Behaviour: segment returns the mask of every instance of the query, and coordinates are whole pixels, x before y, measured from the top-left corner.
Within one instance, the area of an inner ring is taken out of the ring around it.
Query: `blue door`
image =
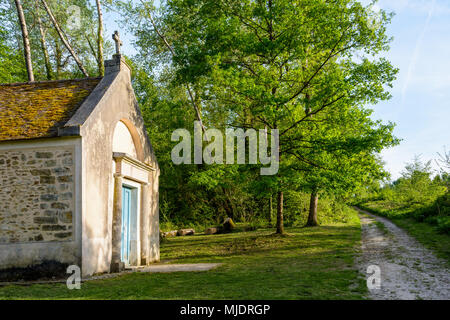
[[[129,263],[130,243],[130,225],[131,203],[131,189],[123,186],[122,193],[122,219],[121,242],[121,261],[127,264]]]

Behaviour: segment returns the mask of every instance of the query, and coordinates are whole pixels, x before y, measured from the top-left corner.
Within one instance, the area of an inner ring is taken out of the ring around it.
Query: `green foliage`
[[[372,120],[365,105],[391,98],[388,90],[398,71],[387,60],[379,57],[379,53],[388,49],[389,39],[385,29],[392,16],[382,10],[377,24],[370,24],[372,12],[357,1],[341,0],[331,3],[312,0],[283,0],[266,3],[261,1],[171,0],[154,7],[152,0],[135,3],[127,1],[113,1],[115,6],[127,14],[127,26],[135,35],[139,54],[134,59],[142,75],[135,78],[135,86],[161,167],[161,193],[163,221],[194,223],[214,223],[229,215],[237,221],[255,221],[269,217],[270,198],[280,190],[286,191],[286,223],[295,224],[304,219],[304,212],[289,203],[295,203],[313,190],[319,190],[325,203],[320,205],[321,217],[334,219],[331,207],[343,213],[336,203],[364,184],[386,175],[376,153],[399,142],[392,134],[393,124]],[[277,176],[262,177],[257,174],[258,166],[205,165],[176,167],[170,161],[170,132],[177,128],[191,129],[195,116],[185,90],[186,85],[190,86],[206,127],[224,130],[231,127],[280,130],[281,166]],[[333,199],[329,206],[327,198]]]
[[[152,143],[161,169],[160,184],[160,215],[162,228],[175,229],[182,227],[193,227],[199,229],[220,224],[228,216],[238,221],[248,221],[254,219],[259,212],[260,202],[249,190],[252,180],[256,173],[239,166],[203,165],[174,165],[171,159],[171,150],[177,142],[171,142],[172,131],[179,128],[185,128],[190,131],[193,137],[193,124],[194,114],[193,109],[189,106],[186,93],[182,88],[171,83],[173,74],[168,69],[159,77],[150,77],[147,65],[138,58],[138,63],[130,62],[133,68],[133,84]]]
[[[446,178],[448,173],[442,172],[433,179],[432,178],[431,161],[424,163],[417,156],[411,163],[407,164],[401,177],[391,184],[388,184],[378,190],[374,189],[368,197],[367,193],[360,201],[364,206],[377,213],[394,219],[413,218],[420,222],[425,222],[435,226],[440,232],[450,234],[450,198],[448,186]]]
[[[404,206],[416,207],[418,206],[429,205],[445,192],[446,188],[439,183],[437,183],[431,179],[431,174],[432,174],[430,165],[431,161],[423,164],[417,156],[413,162],[407,165],[404,172],[402,173],[402,177],[395,182],[394,187],[396,191],[396,202]]]
[[[27,80],[27,75],[23,55],[9,44],[8,43],[8,32],[1,27],[0,28],[0,83],[8,83],[23,82]],[[2,11],[0,8],[0,14]]]
[[[433,225],[436,225],[439,231],[450,234],[450,193],[447,191],[444,195],[440,196],[430,205],[417,209],[414,213],[414,218],[419,221],[423,221]]]
[[[284,217],[286,226],[305,226],[308,217],[310,201],[310,194],[298,191],[288,190],[285,194],[286,198],[285,203],[285,212]],[[351,215],[351,209],[345,204],[345,200],[339,196],[329,195],[324,195],[320,200],[318,204],[318,217],[321,223],[332,223],[337,222],[346,223]]]
[[[385,33],[385,26],[390,20],[389,14],[382,12],[379,28],[372,28],[366,23],[369,11],[356,1],[336,1],[332,4],[307,0],[266,2],[258,1],[224,1],[200,0],[194,1],[170,0],[160,22],[177,35],[171,42],[176,55],[173,60],[177,80],[182,83],[191,83],[208,88],[202,98],[215,107],[207,112],[228,114],[225,124],[245,127],[279,129],[281,134],[280,145],[282,168],[278,178],[286,180],[288,176],[299,170],[325,169],[316,174],[308,172],[304,180],[314,188],[335,190],[339,181],[345,189],[359,173],[373,171],[368,163],[359,170],[355,170],[355,166],[361,158],[370,158],[373,153],[396,143],[392,135],[392,124],[384,125],[369,118],[371,112],[362,107],[367,103],[374,103],[391,97],[384,87],[390,86],[395,77],[396,71],[387,60],[374,58],[377,53],[386,49],[389,39]],[[365,52],[359,62],[353,57],[356,52]],[[347,171],[336,171],[337,168],[352,168],[353,176]]]
[[[78,68],[74,60],[64,46],[40,1],[21,1],[28,27],[34,75],[36,80],[85,78]],[[98,76],[97,63],[98,54],[96,45],[97,41],[97,15],[95,4],[88,0],[46,0],[59,25],[73,49],[79,57],[90,76]],[[23,77],[24,62],[22,36],[14,1],[0,0],[0,22],[1,26],[0,35],[0,59],[2,59],[0,82],[23,82],[27,80],[26,73]],[[39,27],[39,18],[45,39],[44,46],[48,54],[49,64],[46,63],[44,49],[41,42],[42,38]],[[112,54],[112,44],[105,40],[104,47],[104,56]],[[10,49],[9,58],[4,58],[4,44]],[[74,8],[79,10],[79,25],[76,16],[77,12]]]

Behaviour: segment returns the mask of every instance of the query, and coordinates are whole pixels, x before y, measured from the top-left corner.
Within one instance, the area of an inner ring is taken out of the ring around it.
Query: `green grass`
[[[188,237],[176,237],[165,240],[161,247],[161,258],[176,263],[223,262],[219,268],[205,272],[145,273],[126,274],[112,279],[89,281],[82,284],[81,290],[68,290],[64,284],[0,287],[0,299],[364,299],[366,292],[365,281],[354,266],[355,253],[359,250],[361,234],[360,223],[356,213],[352,209],[352,216],[348,223],[330,224],[314,228],[287,228],[288,234],[284,236],[274,235],[274,230],[270,229],[209,236],[199,235]]]
[[[391,209],[384,209],[380,203],[375,202],[362,205],[359,205],[360,208],[381,216],[385,216],[398,226],[402,228],[426,247],[433,251],[437,256],[446,260],[450,265],[450,235],[441,233],[437,229],[436,227],[424,222],[419,222],[412,218],[408,217],[405,213],[401,211],[397,213]]]

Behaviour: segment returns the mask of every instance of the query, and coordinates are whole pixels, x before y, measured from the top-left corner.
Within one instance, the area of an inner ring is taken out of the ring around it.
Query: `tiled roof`
[[[88,78],[79,80],[62,80],[30,83],[8,84],[0,84],[0,141],[53,137],[57,135],[59,127],[63,126],[73,115],[87,97],[94,89],[102,78]]]

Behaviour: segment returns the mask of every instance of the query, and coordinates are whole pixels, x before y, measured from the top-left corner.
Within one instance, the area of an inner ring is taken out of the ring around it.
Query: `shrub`
[[[438,217],[437,220],[437,228],[439,232],[443,233],[450,234],[450,216],[445,216],[441,217]]]

